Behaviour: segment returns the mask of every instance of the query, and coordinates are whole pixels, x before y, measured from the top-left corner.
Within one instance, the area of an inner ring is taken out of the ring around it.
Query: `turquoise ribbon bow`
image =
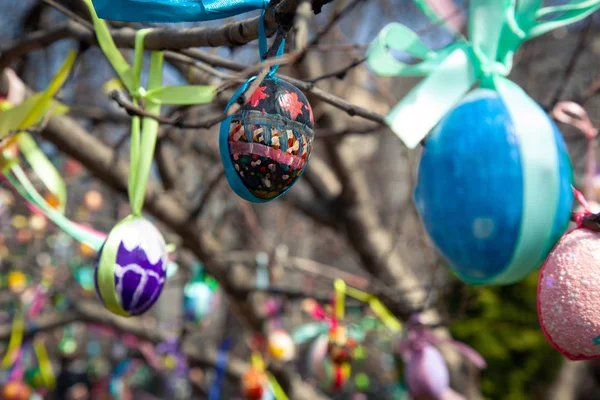
[[[469,23],[470,41],[460,40],[436,52],[428,48],[411,29],[397,22],[386,26],[372,43],[367,54],[367,62],[374,72],[383,76],[427,76],[392,109],[384,120],[409,149],[415,148],[454,105],[479,81],[479,86],[513,94],[521,89],[505,78],[510,72],[514,55],[524,41],[585,18],[600,8],[600,0],[585,0],[571,1],[564,5],[542,7],[542,0],[471,0],[469,6]],[[390,49],[403,51],[423,61],[410,65],[399,61],[390,54]]]

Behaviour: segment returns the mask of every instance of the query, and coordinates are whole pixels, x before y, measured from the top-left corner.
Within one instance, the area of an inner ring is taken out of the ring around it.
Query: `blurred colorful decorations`
[[[440,400],[454,393],[454,398],[462,398],[449,387],[449,373],[447,365],[442,355],[433,345],[447,342],[453,346],[479,368],[485,368],[486,364],[484,359],[474,350],[463,343],[449,339],[440,339],[428,332],[422,324],[419,316],[414,314],[407,326],[407,336],[397,342],[397,350],[404,362],[404,376],[410,395],[417,400]]]
[[[596,287],[600,284],[598,280],[598,248],[600,233],[587,229],[581,225],[583,217],[592,214],[586,201],[581,193],[573,189],[584,210],[576,214],[575,219],[578,227],[565,235],[549,255],[540,273],[538,285],[538,316],[544,333],[551,344],[560,352],[568,358],[574,360],[594,359],[600,357],[600,335],[600,315],[597,296],[593,294]]]
[[[249,400],[259,400],[263,399],[264,392],[268,389],[268,377],[265,371],[252,366],[244,373],[242,380],[242,392],[244,399]]]
[[[2,161],[4,174],[8,174],[18,166],[18,156],[17,145],[19,150],[48,190],[53,202],[53,206],[63,214],[66,203],[66,186],[60,174],[38,146],[29,133],[18,130],[32,127],[41,122],[46,116],[63,114],[69,109],[53,99],[68,77],[76,58],[76,53],[71,51],[45,91],[36,94],[26,99],[19,104],[10,104],[8,108],[0,112],[0,138],[10,134],[15,134],[2,143],[3,156]],[[13,81],[18,81],[18,77],[14,76]]]
[[[450,261],[455,272],[466,282],[474,284],[509,284],[520,280],[539,265],[566,229],[572,198],[570,193],[571,169],[562,136],[543,110],[516,84],[505,78],[511,70],[513,57],[524,41],[565,25],[581,20],[600,8],[599,2],[572,2],[566,5],[542,7],[540,2],[503,2],[477,0],[469,2],[469,31],[472,41],[457,41],[438,51],[431,51],[412,30],[400,24],[390,24],[383,29],[368,51],[368,62],[375,72],[383,76],[422,75],[428,76],[406,96],[386,117],[386,122],[410,149],[416,147],[431,130],[421,161],[415,198],[418,210],[427,231],[442,254]],[[424,61],[411,65],[398,61],[391,53],[391,49],[406,52]],[[462,99],[477,81],[482,88]]]
[[[74,332],[74,328],[73,323],[64,327],[63,332],[62,338],[58,344],[58,349],[62,355],[73,356],[77,350],[77,342],[75,338]]]
[[[23,272],[19,271],[12,271],[8,273],[6,280],[8,288],[12,291],[17,293],[22,292],[26,288],[29,281],[28,277]]]
[[[21,381],[10,381],[3,386],[1,394],[3,400],[29,400],[32,393],[32,389],[25,382]]]
[[[215,376],[210,388],[209,396],[209,400],[221,400],[221,389],[226,372],[229,351],[233,344],[233,340],[230,338],[225,338],[221,343],[219,347],[217,355],[217,359],[215,367]]]
[[[268,3],[264,0],[228,0],[224,1],[204,0],[123,0],[116,1],[110,0],[93,0],[93,4],[99,17],[103,19],[132,22],[165,23],[206,21],[226,18],[251,11],[266,8]]]
[[[334,283],[336,294],[332,307],[332,315],[328,315],[316,301],[308,299],[304,301],[303,308],[317,320],[322,322],[303,325],[297,328],[292,335],[294,342],[300,344],[317,337],[311,348],[308,360],[308,369],[314,376],[318,378],[323,389],[328,390],[340,390],[351,375],[351,363],[356,359],[364,357],[364,350],[358,344],[365,337],[365,331],[360,326],[343,324],[345,312],[345,296],[348,295],[369,305],[371,309],[392,332],[399,332],[402,326],[376,297],[368,293],[347,286],[343,280],[337,279]]]
[[[294,359],[296,352],[296,347],[290,335],[284,329],[276,329],[269,334],[267,342],[267,349],[271,357],[278,361],[287,362]]]
[[[96,190],[91,190],[87,192],[86,193],[84,197],[84,203],[86,207],[90,210],[96,211],[102,208],[103,200],[101,193]]]
[[[241,108],[234,114],[222,122],[219,142],[222,161],[225,167],[227,179],[232,189],[241,197],[248,201],[257,202],[264,202],[273,200],[285,193],[297,180],[304,170],[309,160],[313,145],[314,133],[314,123],[312,119],[312,111],[307,99],[299,89],[279,78],[266,78]],[[250,83],[246,83],[232,98],[227,108],[241,96]]]
[[[184,316],[186,320],[197,324],[201,323],[209,314],[217,308],[220,301],[220,294],[217,281],[212,277],[207,275],[201,265],[196,272],[194,277],[185,285],[183,294],[184,302],[183,306],[184,310]]]
[[[129,316],[142,314],[146,311],[157,301],[162,290],[166,279],[167,258],[166,245],[161,234],[150,222],[143,218],[131,216],[118,223],[110,233],[104,247],[100,250],[95,277],[97,293],[110,311],[121,316]]]

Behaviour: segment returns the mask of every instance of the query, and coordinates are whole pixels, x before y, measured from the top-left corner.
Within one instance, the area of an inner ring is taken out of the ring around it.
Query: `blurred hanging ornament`
[[[572,181],[572,172],[562,135],[544,111],[517,85],[506,78],[511,69],[514,56],[524,41],[559,27],[581,20],[600,8],[600,2],[590,2],[585,7],[575,1],[566,5],[543,7],[541,1],[531,3],[469,0],[469,41],[459,41],[437,51],[430,50],[412,30],[401,24],[388,24],[368,49],[368,63],[378,74],[386,76],[427,75],[386,117],[386,122],[410,149],[419,145],[428,134],[420,164],[415,203],[426,230],[439,251],[451,262],[453,271],[470,284],[509,284],[519,281],[541,264],[567,227],[572,199],[569,188]],[[392,54],[393,50],[405,51],[423,61],[409,64],[398,61]],[[481,87],[465,97],[475,83]],[[562,18],[566,11],[570,18]]]
[[[415,192],[416,206],[427,231],[441,253],[450,261],[452,269],[465,281],[472,284],[509,284],[520,280],[540,265],[567,227],[570,218],[572,170],[561,133],[540,107],[531,100],[511,102],[492,90],[478,89],[470,94],[445,117],[429,136],[420,162],[418,182]],[[534,126],[536,135],[531,134]]]
[[[268,337],[267,344],[267,349],[269,353],[274,359],[279,361],[286,362],[290,361],[295,358],[296,352],[296,347],[291,337],[285,330],[281,329],[276,329],[271,332]]]
[[[110,233],[105,243],[99,253],[95,271],[96,290],[100,298],[111,312],[123,316],[129,316],[142,314],[146,311],[157,301],[165,283],[167,262],[166,244],[160,232],[146,219],[139,217],[130,217],[117,224]]]
[[[290,189],[303,172],[309,160],[313,145],[314,133],[314,123],[312,117],[312,110],[305,96],[298,88],[279,78],[267,77],[258,87],[242,107],[234,114],[222,122],[220,133],[220,152],[230,186],[238,195],[248,201],[257,202],[267,202],[275,199]],[[247,88],[247,83],[231,98],[230,103],[234,102]]]
[[[445,398],[464,399],[449,387],[449,373],[447,365],[443,357],[433,344],[447,343],[452,345],[472,362],[477,368],[484,368],[486,364],[482,357],[474,350],[465,344],[449,339],[440,339],[429,333],[423,325],[419,315],[412,315],[407,331],[407,337],[398,341],[396,350],[404,360],[404,376],[410,395],[417,400],[441,400]]]
[[[29,400],[32,393],[32,389],[25,382],[21,381],[12,381],[5,384],[2,389],[2,400]]]
[[[101,194],[101,193],[96,190],[91,190],[87,192],[86,193],[84,197],[85,206],[90,210],[96,211],[97,210],[101,209],[103,202],[103,198]]]
[[[66,158],[64,165],[67,176],[73,177],[79,175],[83,170],[83,166],[77,161],[73,159],[69,158],[67,160]]]
[[[330,359],[336,364],[340,364],[350,362],[353,360],[354,351],[357,346],[357,342],[353,339],[348,337],[347,327],[342,325],[338,325],[331,328],[329,332],[327,352]]]
[[[544,333],[551,344],[560,352],[568,358],[574,360],[594,359],[600,357],[600,302],[594,291],[600,284],[598,276],[600,269],[597,262],[600,233],[585,228],[582,224],[583,217],[592,214],[582,194],[574,190],[577,198],[584,208],[584,212],[576,214],[577,228],[567,233],[549,255],[540,272],[538,287],[538,316]]]
[[[10,271],[7,277],[7,285],[10,290],[14,292],[22,292],[26,287],[28,282],[28,278],[23,272],[19,271]]]
[[[218,291],[218,283],[214,278],[207,276],[203,270],[200,270],[194,277],[184,288],[184,302],[183,306],[185,319],[189,321],[197,324],[201,322],[213,311],[217,308],[220,300],[220,295]]]
[[[350,368],[348,363],[336,366],[328,356],[329,340],[328,335],[321,335],[311,344],[307,359],[307,370],[312,377],[316,378],[319,386],[322,390],[329,391],[336,391],[342,388],[350,377]]]
[[[245,400],[261,400],[266,390],[268,390],[268,377],[265,371],[255,367],[251,366],[247,370],[242,377],[242,394]]]
[[[32,214],[29,219],[29,227],[33,230],[37,232],[42,232],[46,229],[47,225],[47,219],[43,216],[39,214]]]

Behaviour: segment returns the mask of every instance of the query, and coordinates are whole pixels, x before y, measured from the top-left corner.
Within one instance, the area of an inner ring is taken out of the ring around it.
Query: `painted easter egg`
[[[125,316],[139,315],[145,312],[158,300],[166,280],[167,261],[167,253],[165,241],[160,233],[153,224],[143,218],[131,218],[123,221],[113,228],[100,251],[96,264],[94,279],[97,294],[111,312]]]
[[[339,364],[352,361],[353,357],[353,352],[357,345],[356,341],[348,336],[347,328],[342,325],[338,325],[338,326],[330,330],[327,351],[329,358],[335,363]]]
[[[557,350],[570,359],[575,360],[591,359],[600,357],[600,297],[597,293],[600,289],[600,233],[580,227],[566,234],[550,254],[541,270],[538,285],[538,316],[544,333],[549,341]]]
[[[221,125],[219,147],[228,182],[233,190],[244,199],[253,202],[265,202],[273,200],[288,191],[301,175],[307,165],[312,151],[314,135],[314,124],[311,106],[305,96],[298,88],[279,78],[266,78],[240,109],[232,116],[223,121]],[[239,97],[241,93],[235,93],[234,98]]]
[[[30,398],[32,391],[30,387],[25,383],[21,381],[12,381],[5,384],[2,389],[2,400],[27,400]]]
[[[410,358],[405,361],[405,381],[408,387],[410,394],[416,399],[439,399],[442,395],[449,387],[449,373],[447,365],[441,353],[432,345],[426,344],[423,347],[412,352]]]
[[[561,133],[544,111],[523,92],[515,101],[505,101],[497,92],[486,89],[477,89],[464,98],[432,131],[425,145],[420,163],[415,198],[417,210],[432,241],[461,279],[470,284],[509,284],[520,280],[540,265],[564,232],[569,222],[573,196],[571,191],[572,169]]]
[[[295,357],[296,353],[296,347],[290,335],[285,331],[281,329],[276,329],[270,333],[268,339],[267,344],[267,348],[270,354],[274,359],[285,362],[291,361]]]
[[[264,394],[267,389],[268,383],[268,379],[267,374],[263,371],[253,367],[250,367],[242,377],[242,394],[246,400],[261,400]]]
[[[335,364],[328,355],[329,343],[329,339],[327,335],[320,335],[312,344],[309,351],[307,369],[310,375],[316,379],[320,388],[326,391],[335,391],[341,389],[349,379],[350,375],[350,367],[347,363],[343,365]]]
[[[207,278],[203,277],[198,277],[187,283],[184,289],[184,315],[185,319],[191,322],[198,323],[204,320],[218,305],[220,294],[217,290],[218,286],[213,278]]]

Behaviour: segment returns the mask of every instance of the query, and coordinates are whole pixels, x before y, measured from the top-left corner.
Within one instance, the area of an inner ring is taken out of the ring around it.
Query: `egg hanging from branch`
[[[295,358],[296,352],[296,347],[291,337],[285,330],[281,329],[276,329],[269,334],[267,342],[267,348],[271,356],[276,360],[286,362],[290,361]]]
[[[285,193],[298,179],[306,168],[313,148],[314,128],[312,109],[307,99],[299,89],[287,82],[276,77],[267,77],[249,97],[237,112],[223,121],[221,125],[219,143],[221,157],[229,184],[238,195],[248,201],[255,202],[267,202],[275,199]],[[232,100],[237,99],[244,90],[237,92]]]
[[[201,322],[213,311],[217,308],[220,300],[220,293],[218,290],[218,285],[214,278],[204,276],[204,274],[199,274],[184,286],[184,294],[183,296],[184,302],[183,306],[185,319],[189,321],[197,324]]]
[[[167,258],[166,244],[161,234],[152,223],[141,217],[129,218],[124,220],[113,228],[99,253],[95,271],[95,284],[97,293],[107,308],[114,313],[125,316],[139,315],[147,311],[158,299],[166,282]]]
[[[425,143],[420,165],[415,197],[417,210],[432,241],[461,279],[470,284],[509,284],[520,280],[540,265],[564,232],[569,222],[573,196],[571,191],[572,169],[561,133],[544,111],[520,89],[507,99],[491,89],[477,89],[464,98],[433,130]]]
[[[578,228],[566,234],[550,254],[541,270],[538,286],[538,316],[544,333],[549,341],[557,350],[570,359],[575,360],[591,359],[600,357],[600,297],[597,292],[600,285],[600,233],[583,228]]]

